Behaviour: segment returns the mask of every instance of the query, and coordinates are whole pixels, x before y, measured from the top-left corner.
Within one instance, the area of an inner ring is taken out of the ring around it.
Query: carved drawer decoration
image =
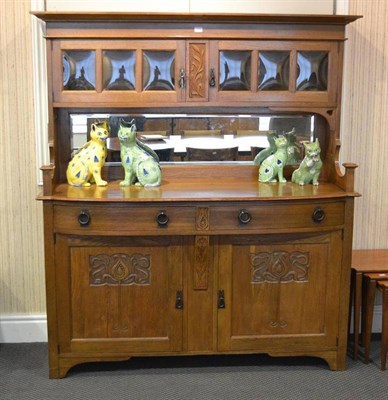
[[[309,252],[302,252],[298,251],[290,252],[282,251],[272,252],[273,253],[265,252],[251,254],[252,276],[251,282],[255,284],[257,283],[270,282],[304,282],[308,281],[308,273],[310,266],[310,261]]]
[[[94,256],[90,256],[89,261],[89,282],[91,286],[98,286],[107,285],[111,286],[122,285],[149,285],[151,282],[151,272],[150,255],[135,254],[127,255],[129,254],[118,253],[113,255],[101,254]]]
[[[209,230],[210,225],[209,222],[209,208],[205,207],[200,207],[196,208],[196,218],[195,216],[196,222],[196,229],[199,230],[205,230],[205,231]]]

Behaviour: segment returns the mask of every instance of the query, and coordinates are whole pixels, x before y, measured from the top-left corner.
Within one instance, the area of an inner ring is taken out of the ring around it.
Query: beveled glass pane
[[[64,51],[62,55],[63,65],[63,86],[64,90],[95,90],[95,51],[72,51]]]
[[[153,90],[164,91],[171,91],[175,90],[175,81],[174,77],[175,63],[175,51],[160,51],[148,50],[143,52],[143,90],[149,91]]]
[[[306,51],[297,53],[297,65],[298,65],[296,86],[299,91],[327,91],[328,69],[328,52]]]
[[[258,89],[264,91],[288,90],[289,86],[289,51],[263,51],[259,53],[259,66]]]
[[[103,51],[103,85],[105,90],[135,90],[135,51]]]
[[[219,83],[220,81],[219,89],[223,91],[250,91],[251,71],[251,51],[221,51],[220,54],[219,77]]]

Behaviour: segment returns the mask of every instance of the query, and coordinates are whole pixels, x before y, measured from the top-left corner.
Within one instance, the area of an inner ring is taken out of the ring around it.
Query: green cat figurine
[[[110,132],[109,126],[106,121],[102,122],[97,121],[91,125],[90,135],[91,139],[81,148],[75,153],[72,159],[69,163],[66,173],[68,183],[73,186],[90,186],[91,182],[95,182],[97,186],[106,186],[107,182],[101,178],[101,170],[105,162],[107,154],[106,141]]]
[[[256,156],[253,162],[255,165],[259,165],[267,158],[276,152],[276,145],[275,143],[276,133],[271,131],[267,135],[267,139],[269,143],[269,147],[266,148],[260,151]]]
[[[318,179],[321,171],[322,163],[320,156],[321,151],[320,146],[318,139],[316,139],[315,142],[303,142],[305,150],[305,156],[300,165],[298,169],[293,172],[291,181],[300,185],[304,185],[311,182],[315,185],[319,185]]]
[[[125,172],[124,180],[120,182],[120,186],[128,186],[133,184],[146,187],[157,186],[161,185],[161,172],[158,155],[150,148],[136,138],[137,129],[133,119],[130,123],[123,120],[121,120],[118,132],[118,136],[120,143],[120,150],[121,162]]]
[[[276,151],[274,154],[268,157],[264,160],[260,166],[259,171],[259,182],[277,182],[276,176],[281,184],[287,182],[283,175],[283,169],[287,162],[287,146],[288,142],[285,137],[282,136],[275,139]]]
[[[296,141],[297,137],[296,136],[295,128],[294,127],[291,131],[285,134],[286,137],[288,142],[287,149],[288,158],[287,161],[287,165],[292,165],[297,164],[300,162],[301,158],[301,150],[298,145]]]

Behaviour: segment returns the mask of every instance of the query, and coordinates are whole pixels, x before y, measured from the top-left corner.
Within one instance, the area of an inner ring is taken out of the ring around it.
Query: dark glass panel
[[[251,51],[220,51],[219,80],[220,84],[219,89],[223,91],[250,91],[251,71]]]
[[[264,91],[288,90],[289,86],[289,52],[285,51],[264,51],[259,53],[259,66],[258,89]]]
[[[95,51],[72,51],[64,51],[62,56],[63,64],[63,86],[64,90],[95,90]]]
[[[174,71],[175,67],[175,51],[160,51],[148,50],[143,52],[143,90],[148,91],[171,91],[175,90],[175,81],[174,77],[175,75]]]
[[[328,52],[307,51],[305,52],[298,52],[297,56],[298,74],[296,84],[297,90],[302,91],[327,91],[328,67]]]
[[[103,51],[103,74],[104,90],[135,90],[135,51]]]

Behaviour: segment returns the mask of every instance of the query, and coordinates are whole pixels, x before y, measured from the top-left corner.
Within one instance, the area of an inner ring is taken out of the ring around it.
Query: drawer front
[[[180,207],[168,206],[151,206],[112,204],[99,205],[91,204],[75,204],[70,205],[54,205],[54,228],[55,232],[70,233],[95,234],[104,234],[118,235],[127,233],[140,235],[150,233],[156,234],[175,233],[184,234],[186,230],[191,232],[194,228],[195,220],[195,209],[192,207],[178,206]]]
[[[219,207],[215,207],[211,210],[210,217],[210,229],[222,231],[227,230],[259,230],[266,229],[271,230],[294,229],[314,229],[321,226],[326,227],[341,226],[344,222],[344,202],[322,203],[313,203],[294,203],[290,204],[268,203],[250,205],[242,203]]]

